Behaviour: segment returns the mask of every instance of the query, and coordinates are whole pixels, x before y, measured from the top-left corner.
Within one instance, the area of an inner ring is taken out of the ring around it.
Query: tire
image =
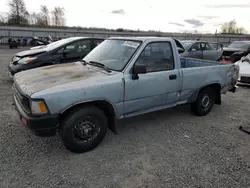
[[[191,104],[191,109],[194,114],[198,116],[204,116],[208,114],[212,109],[215,103],[215,93],[213,89],[209,87],[202,89],[199,93],[195,102]]]
[[[93,106],[88,106],[81,108],[77,108],[70,112],[63,121],[59,130],[59,134],[61,135],[62,141],[65,147],[72,152],[77,153],[81,153],[89,151],[93,149],[99,145],[105,137],[107,130],[108,126],[107,119],[103,112],[100,109]],[[89,138],[89,133],[94,135]]]

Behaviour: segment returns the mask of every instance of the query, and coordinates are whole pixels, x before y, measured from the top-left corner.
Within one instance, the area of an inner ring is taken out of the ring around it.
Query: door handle
[[[169,80],[175,80],[177,77],[177,75],[170,75],[169,78]]]

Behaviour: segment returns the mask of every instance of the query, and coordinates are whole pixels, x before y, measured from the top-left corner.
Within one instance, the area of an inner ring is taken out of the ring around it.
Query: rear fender
[[[200,91],[208,87],[211,87],[215,92],[215,104],[221,105],[221,95],[220,90],[221,92],[221,87],[219,83],[215,83],[207,85],[195,90],[193,93],[189,98],[187,102],[187,103],[191,103],[195,102],[197,98]]]

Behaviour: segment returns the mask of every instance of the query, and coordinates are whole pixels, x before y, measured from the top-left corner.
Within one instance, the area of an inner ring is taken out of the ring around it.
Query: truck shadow
[[[144,129],[145,127],[152,126],[152,128],[158,128],[156,127],[160,125],[158,124],[167,124],[169,123],[174,124],[178,124],[179,120],[191,119],[193,118],[193,114],[192,114],[190,109],[190,105],[183,105],[175,107],[145,114],[129,118],[122,120],[117,121],[117,126],[118,134],[126,134],[126,133],[131,131],[132,130]]]

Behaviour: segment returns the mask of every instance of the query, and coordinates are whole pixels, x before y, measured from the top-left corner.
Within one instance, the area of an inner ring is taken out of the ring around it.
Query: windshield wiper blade
[[[88,63],[98,67],[102,68],[108,72],[113,72],[103,64],[95,61],[90,61],[86,63]],[[86,62],[86,61],[85,61]]]
[[[88,64],[94,66],[98,66],[96,67],[102,68],[108,72],[112,72],[109,68],[105,67],[105,65],[101,63],[94,61],[89,61],[89,62],[83,59],[82,59],[79,61],[83,63],[83,65],[84,65]]]
[[[85,66],[88,62],[82,59],[79,61],[82,62]]]

